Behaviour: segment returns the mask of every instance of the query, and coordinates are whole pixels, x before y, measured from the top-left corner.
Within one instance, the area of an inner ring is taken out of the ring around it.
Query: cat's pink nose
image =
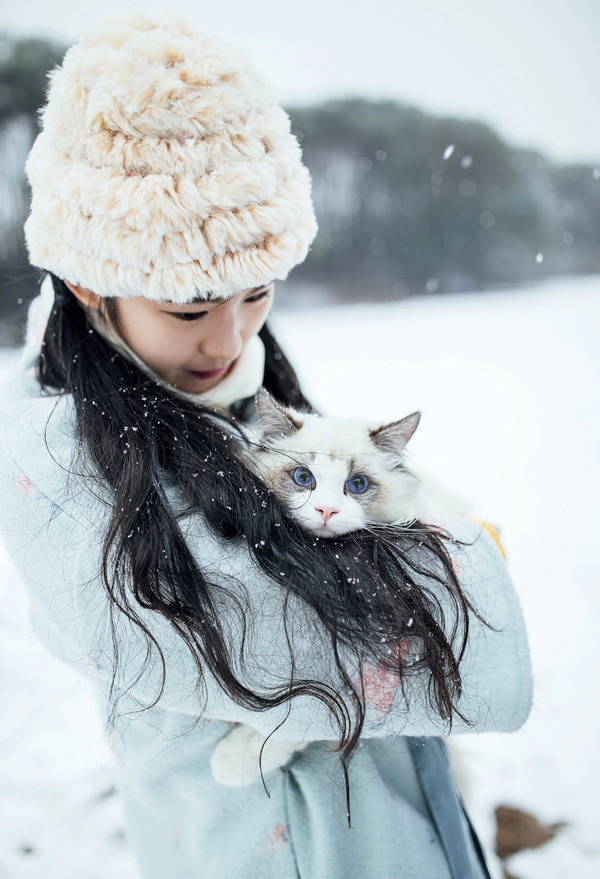
[[[339,512],[338,508],[326,507],[322,507],[320,508],[315,508],[317,512],[321,514],[323,519],[325,525],[331,517]]]

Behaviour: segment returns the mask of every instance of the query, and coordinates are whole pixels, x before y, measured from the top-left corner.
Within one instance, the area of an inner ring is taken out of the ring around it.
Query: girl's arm
[[[125,694],[141,707],[152,704],[160,695],[158,706],[186,714],[249,724],[265,734],[276,730],[279,738],[302,741],[338,739],[339,735],[327,708],[312,697],[296,697],[290,705],[262,712],[249,711],[234,703],[207,672],[200,690],[193,658],[169,622],[157,613],[140,609],[140,615],[156,641],[149,646],[141,631],[121,613],[113,612],[116,640],[112,640],[110,603],[98,576],[107,505],[69,472],[72,449],[59,446],[64,419],[46,419],[53,401],[41,400],[43,431],[31,420],[26,430],[4,430],[0,468],[0,529],[39,609],[38,628],[53,653],[93,674],[107,695]],[[456,718],[452,730],[509,731],[518,728],[528,715],[531,699],[531,676],[525,630],[519,605],[500,553],[492,539],[476,524],[457,518],[444,523],[450,533],[470,543],[455,553],[462,587],[492,629],[472,615],[467,650],[461,666],[463,691],[459,706],[470,724]],[[289,682],[292,667],[296,679],[316,679],[343,693],[343,685],[335,675],[327,636],[301,600],[290,598],[288,608],[289,634],[282,627],[283,591],[256,568],[242,542],[224,542],[210,533],[201,516],[191,516],[181,523],[189,546],[212,582],[235,593],[241,602],[248,598],[245,664],[239,675],[254,690],[275,690]],[[351,655],[346,657],[348,672],[355,682],[363,681],[368,706],[364,736],[427,735],[449,732],[449,725],[433,712],[427,701],[427,680],[423,675],[410,680],[404,696],[394,676],[376,667],[358,668]],[[233,645],[241,642],[240,617],[224,589],[222,595],[223,621]],[[164,678],[158,645],[162,649],[166,669]]]
[[[440,524],[464,544],[452,550],[453,562],[463,589],[485,622],[470,613],[467,649],[461,664],[462,694],[458,704],[465,720],[455,716],[451,732],[486,731],[514,731],[523,724],[530,711],[532,695],[532,679],[526,632],[521,609],[503,557],[495,541],[481,525],[455,515]],[[450,725],[435,714],[429,704],[426,674],[406,677],[403,693],[394,675],[377,666],[358,667],[351,655],[346,655],[346,665],[355,685],[362,681],[367,701],[367,715],[363,736],[381,736],[393,734],[430,735],[450,732]],[[281,626],[281,595],[278,587],[267,580],[240,547],[237,557],[225,556],[212,568],[215,574],[241,575],[251,594],[256,610],[252,655],[254,678],[267,684],[289,679],[290,664],[283,660],[288,655],[285,635]],[[294,600],[291,625],[296,676],[332,681],[333,668],[325,637],[300,601]],[[323,738],[321,729],[328,724],[328,713],[308,699],[306,703],[297,702],[285,724],[277,733],[277,737],[302,740]],[[188,543],[195,548],[199,562],[206,551],[205,538],[198,533],[199,523],[188,520]],[[274,729],[258,717],[252,721],[239,714],[234,719],[265,731]],[[306,718],[314,714],[314,729],[305,730]],[[452,621],[452,608],[446,607],[447,619]]]

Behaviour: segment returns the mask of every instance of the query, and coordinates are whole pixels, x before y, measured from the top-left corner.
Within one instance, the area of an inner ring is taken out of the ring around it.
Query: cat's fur
[[[333,538],[377,523],[406,525],[418,518],[421,506],[420,483],[405,467],[405,447],[419,424],[420,413],[416,412],[399,421],[371,428],[359,420],[344,420],[303,413],[280,407],[264,389],[260,389],[255,397],[260,426],[259,442],[247,455],[248,463],[282,502],[301,526],[321,538]],[[250,727],[241,723],[224,737],[214,749],[211,761],[213,776],[227,786],[242,786],[252,783],[259,774],[259,757],[264,776],[283,765],[305,744],[266,738]],[[309,485],[298,484],[298,479],[313,479]],[[362,489],[367,484],[363,491],[353,492],[348,485]]]

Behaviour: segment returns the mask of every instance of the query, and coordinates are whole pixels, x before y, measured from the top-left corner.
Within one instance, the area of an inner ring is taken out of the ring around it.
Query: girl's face
[[[144,297],[116,298],[118,333],[135,353],[162,379],[185,392],[202,394],[215,387],[229,373],[248,340],[260,330],[266,319],[272,303],[274,288],[272,283],[267,286],[245,290],[229,299],[180,305],[170,302],[155,302]],[[69,284],[69,288],[88,307],[101,307],[101,300],[90,292]]]

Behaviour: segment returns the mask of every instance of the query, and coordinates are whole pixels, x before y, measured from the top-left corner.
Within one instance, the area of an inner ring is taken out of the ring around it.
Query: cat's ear
[[[406,445],[416,430],[420,420],[421,412],[414,412],[399,421],[378,427],[369,431],[370,438],[379,450],[398,456],[402,454]]]
[[[297,416],[297,414],[280,406],[262,386],[256,393],[255,402],[262,432],[263,440],[275,440],[291,436],[301,428],[303,423]]]

